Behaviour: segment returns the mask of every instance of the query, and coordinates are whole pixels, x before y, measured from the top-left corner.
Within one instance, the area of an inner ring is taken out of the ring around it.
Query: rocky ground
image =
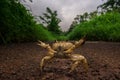
[[[86,42],[84,45],[76,49],[75,49],[74,53],[76,53],[81,54],[87,58],[89,66],[89,70],[86,74],[84,71],[84,69],[82,65],[78,66],[74,72],[70,73],[67,72],[70,70],[71,63],[72,64],[70,60],[62,59],[55,59],[51,61],[48,62],[44,68],[44,69],[43,73],[40,72],[39,63],[40,65],[40,60],[45,56],[47,51],[44,49],[38,46],[37,43],[30,43],[14,44],[10,44],[6,46],[2,45],[0,45],[0,80],[120,80],[120,43],[106,42]]]

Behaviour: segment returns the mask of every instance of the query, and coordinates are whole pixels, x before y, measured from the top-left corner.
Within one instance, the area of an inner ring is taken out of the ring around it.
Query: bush
[[[0,20],[1,18],[0,23],[1,24],[0,31],[0,43],[5,43],[3,44],[15,42],[20,42],[35,41],[39,39],[42,40],[54,40],[54,38],[51,34],[51,33],[44,29],[42,25],[37,25],[36,22],[35,22],[33,17],[27,9],[26,11],[26,8],[19,2],[15,0],[0,0]]]
[[[87,39],[90,40],[95,40],[110,41],[120,41],[120,34],[119,36],[120,32],[120,13],[114,12],[110,12],[112,13],[107,13],[104,15],[98,16],[87,22],[82,23],[78,25],[68,34],[68,38],[71,40],[76,39],[76,40],[80,38],[85,35],[87,35]]]

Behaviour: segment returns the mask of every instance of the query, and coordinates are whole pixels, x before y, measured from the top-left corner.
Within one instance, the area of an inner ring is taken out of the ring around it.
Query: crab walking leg
[[[53,56],[51,54],[50,56],[46,56],[42,58],[40,65],[41,73],[43,68],[43,67],[46,59],[46,61],[47,61],[53,58]]]
[[[69,55],[69,56],[72,61],[74,61],[74,63],[73,63],[70,71],[68,72],[72,72],[80,63],[83,63],[85,70],[88,71],[88,65],[87,61],[85,57],[79,54],[73,54]]]
[[[80,61],[75,61],[72,65],[72,66],[69,72],[70,73],[78,66],[79,62]]]
[[[44,65],[45,59],[47,61],[51,59],[52,58],[53,58],[55,52],[56,54],[56,51],[52,49],[50,45],[48,44],[43,43],[42,41],[37,41],[39,42],[38,46],[39,45],[42,47],[47,49],[48,51],[48,56],[43,57],[41,61],[40,66],[41,72],[42,70]]]
[[[84,65],[85,71],[86,73],[88,70],[88,64],[86,59],[85,57],[82,61],[83,65]]]

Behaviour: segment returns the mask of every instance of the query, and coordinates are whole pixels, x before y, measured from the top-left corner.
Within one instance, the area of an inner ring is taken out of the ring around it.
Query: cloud
[[[33,3],[28,2],[24,3],[28,5],[31,7],[33,14],[33,15],[38,16],[42,15],[43,11],[44,13],[46,9],[46,7],[49,7],[53,10],[57,10],[58,14],[58,18],[59,16],[62,21],[60,24],[61,27],[63,31],[64,31],[68,30],[70,25],[74,19],[76,15],[85,13],[86,12],[91,12],[96,10],[98,5],[103,4],[103,1],[101,0],[33,0]]]

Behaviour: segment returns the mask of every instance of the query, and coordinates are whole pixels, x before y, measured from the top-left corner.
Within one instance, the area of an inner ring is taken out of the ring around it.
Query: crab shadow
[[[45,68],[44,68],[43,72],[41,74],[42,76],[46,76],[44,75],[48,76],[46,75],[50,73],[57,75],[63,75],[72,79],[76,80],[80,80],[80,75],[81,77],[84,76],[86,77],[86,74],[88,74],[83,71],[74,70],[73,72],[69,73],[70,68],[64,69],[59,68],[59,69],[54,67],[50,68],[51,67],[47,67]],[[84,80],[86,80],[85,78]]]

